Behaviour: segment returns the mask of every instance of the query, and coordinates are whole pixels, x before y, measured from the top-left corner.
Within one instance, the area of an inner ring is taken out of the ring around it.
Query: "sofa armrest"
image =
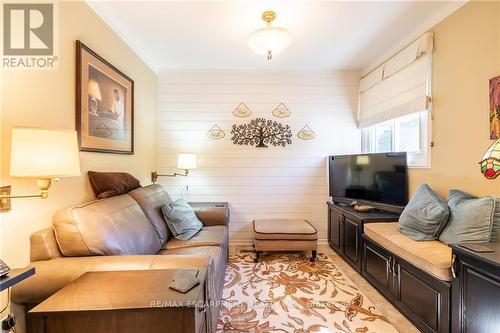
[[[32,262],[28,267],[35,267],[36,273],[29,278],[15,285],[12,289],[12,301],[17,304],[38,304],[53,294],[78,278],[85,273],[91,271],[109,271],[132,270],[166,269],[208,267],[211,265],[211,258],[207,255],[132,255],[128,256],[100,256],[78,257],[63,257],[49,260]]]
[[[189,202],[199,220],[206,226],[223,225],[227,226],[229,222],[230,216],[229,207],[227,202]]]
[[[48,228],[45,228],[30,235],[30,262],[54,259],[62,256],[62,254],[57,243],[54,232],[52,227]]]

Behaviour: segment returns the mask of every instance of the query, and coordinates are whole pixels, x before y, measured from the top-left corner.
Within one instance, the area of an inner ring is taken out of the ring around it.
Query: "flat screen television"
[[[342,155],[329,157],[329,185],[330,195],[334,201],[347,203],[355,200],[369,203],[378,203],[387,205],[402,206],[406,205],[408,201],[407,158],[406,153],[378,153],[372,154]]]

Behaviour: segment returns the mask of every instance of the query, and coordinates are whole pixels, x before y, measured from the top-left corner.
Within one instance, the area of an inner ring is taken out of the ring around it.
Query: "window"
[[[423,111],[396,118],[364,128],[361,132],[361,147],[363,153],[398,152],[408,152],[408,166],[413,167],[430,167],[428,136],[428,111]]]

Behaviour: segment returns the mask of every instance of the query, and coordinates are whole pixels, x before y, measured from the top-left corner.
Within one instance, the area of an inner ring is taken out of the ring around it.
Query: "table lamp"
[[[194,169],[196,169],[197,165],[197,159],[196,154],[183,153],[179,153],[181,154],[178,154],[178,163],[177,165],[178,169],[183,169],[184,173],[163,174],[159,174],[156,172],[151,172],[151,180],[154,185],[157,181],[159,176],[175,177],[176,176],[188,176],[189,172],[189,170]]]
[[[52,179],[56,179],[63,177],[80,176],[79,153],[76,131],[55,129],[28,127],[16,127],[12,129],[11,142],[10,171],[10,176],[14,178],[22,178],[35,179],[40,190],[40,193],[32,194],[10,195],[10,186],[3,186],[0,191],[0,211],[6,211],[10,210],[10,199],[17,198],[29,198],[38,197],[44,199],[48,197],[48,189],[50,188]]]
[[[88,86],[89,106],[89,112],[95,114],[97,113],[98,107],[98,102],[102,100],[102,97],[100,89],[99,84],[98,82],[94,80],[90,80]]]

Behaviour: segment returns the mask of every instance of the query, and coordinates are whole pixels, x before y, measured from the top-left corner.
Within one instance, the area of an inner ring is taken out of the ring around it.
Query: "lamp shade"
[[[10,172],[11,177],[28,178],[35,178],[39,179],[76,176],[80,175],[79,153],[77,137],[76,131],[43,128],[23,127],[12,128],[11,145]]]
[[[255,52],[259,54],[265,55],[271,53],[274,55],[279,53],[283,51],[291,42],[291,35],[286,29],[278,27],[268,26],[267,27],[254,31],[248,38],[248,46]]]
[[[484,154],[482,158],[480,163],[481,167],[481,171],[487,179],[493,179],[497,178],[500,174],[500,139],[498,139],[490,145]]]
[[[196,154],[195,154],[182,153],[178,154],[178,169],[188,169],[186,170],[192,169],[196,169],[197,165],[197,163]]]
[[[98,82],[94,80],[90,80],[88,84],[88,94],[92,97],[100,101],[102,98],[100,89],[99,84]]]
[[[368,165],[369,163],[369,156],[365,155],[360,155],[356,157],[356,164],[357,166],[361,166]]]

